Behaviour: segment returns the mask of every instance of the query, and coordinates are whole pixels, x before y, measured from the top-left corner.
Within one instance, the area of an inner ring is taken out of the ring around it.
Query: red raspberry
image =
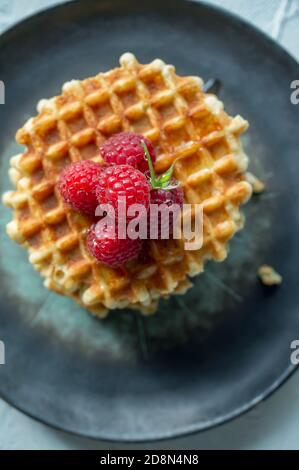
[[[119,166],[111,166],[102,171],[96,192],[98,203],[103,204],[111,204],[115,212],[116,218],[118,218],[118,202],[120,196],[125,198],[127,211],[132,204],[141,204],[148,210],[150,202],[150,185],[145,176],[138,170],[129,165],[121,165]]]
[[[91,216],[95,214],[95,210],[98,204],[96,196],[96,188],[103,169],[99,164],[89,160],[75,162],[69,165],[63,170],[60,176],[58,186],[61,195],[66,203],[70,205],[75,210],[87,214]]]
[[[148,171],[148,164],[144,156],[144,150],[141,145],[141,141],[145,141],[152,160],[155,163],[156,157],[154,149],[150,140],[133,132],[123,132],[112,136],[107,140],[106,140],[100,149],[101,154],[107,164],[112,165],[117,165],[128,164],[138,169],[142,172]]]
[[[138,256],[142,247],[142,241],[139,239],[133,240],[129,238],[123,239],[117,239],[117,229],[112,226],[108,225],[98,228],[96,224],[92,226],[88,232],[86,241],[89,252],[99,261],[112,267],[118,267],[130,260]]]
[[[169,190],[161,189],[152,189],[150,194],[151,198],[151,204],[156,204],[159,206],[165,203],[169,208],[175,204],[182,208],[183,204],[183,190],[179,187],[177,187]],[[162,223],[163,217],[165,217],[165,221],[164,224],[166,225],[169,219],[169,236],[171,237],[173,233],[174,215],[175,214],[171,213],[165,212],[165,216],[159,212],[157,221],[155,221],[154,234],[157,230],[157,238],[159,239],[163,238],[161,233],[163,228]],[[148,217],[148,238],[150,238],[150,231],[152,227],[150,217]],[[173,178],[170,182],[173,185],[177,183]]]

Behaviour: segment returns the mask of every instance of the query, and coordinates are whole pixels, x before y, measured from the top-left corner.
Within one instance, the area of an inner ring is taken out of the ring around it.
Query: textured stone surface
[[[34,421],[0,400],[0,449],[126,449],[130,448],[179,449],[228,449],[232,448],[247,449],[299,449],[299,374],[297,373],[279,390],[270,398],[250,412],[230,423],[209,431],[193,436],[150,445],[127,446],[103,443],[75,437],[52,429]],[[299,60],[299,0],[211,0],[204,2],[218,5],[240,15],[262,29],[283,45],[294,56]],[[22,18],[44,8],[61,2],[54,0],[0,0],[0,32]],[[290,79],[299,79],[299,77],[290,77]]]

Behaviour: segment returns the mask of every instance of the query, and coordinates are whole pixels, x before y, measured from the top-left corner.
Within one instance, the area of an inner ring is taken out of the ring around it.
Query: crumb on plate
[[[252,185],[253,191],[253,193],[257,194],[262,193],[265,189],[265,183],[263,182],[259,179],[253,174],[251,172],[247,172],[246,174],[246,178],[248,182]]]
[[[269,286],[278,285],[282,283],[282,277],[280,274],[276,272],[274,268],[268,265],[263,265],[258,269],[258,274],[262,283],[265,285]]]

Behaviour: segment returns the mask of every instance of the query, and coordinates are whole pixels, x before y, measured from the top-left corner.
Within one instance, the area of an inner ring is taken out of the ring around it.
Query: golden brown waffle
[[[173,293],[183,293],[192,285],[188,277],[203,272],[205,260],[211,258],[220,262],[227,257],[227,242],[244,224],[238,207],[250,197],[252,188],[246,180],[247,158],[242,149],[239,137],[249,124],[239,116],[232,118],[223,111],[223,104],[215,96],[202,92],[202,80],[197,77],[178,77],[173,67],[158,59],[147,65],[139,64],[133,54],[127,53],[120,58],[120,67],[82,81],[74,80],[64,85],[60,96],[38,103],[38,116],[29,120],[16,134],[17,142],[26,146],[25,152],[11,158],[10,178],[17,189],[4,194],[4,203],[13,209],[13,219],[7,226],[8,236],[28,249],[30,261],[45,279],[45,286],[74,299],[96,315],[104,316],[108,309],[128,307],[147,313],[154,311],[159,299]],[[57,191],[56,182],[62,169],[71,162],[84,159],[102,162],[98,149],[105,139],[122,130],[131,130],[142,134],[152,140],[157,152],[156,171],[165,171],[175,159],[180,158],[175,167],[175,177],[182,183],[186,203],[203,203],[204,217],[203,247],[195,251],[184,251],[183,240],[150,241],[147,257],[130,263],[119,269],[110,268],[98,262],[85,249],[85,233],[90,224],[90,220],[66,207]]]

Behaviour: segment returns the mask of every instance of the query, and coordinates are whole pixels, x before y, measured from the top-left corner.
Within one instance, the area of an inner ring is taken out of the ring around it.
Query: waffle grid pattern
[[[28,248],[30,261],[45,278],[46,287],[73,298],[96,315],[105,316],[107,309],[129,307],[149,313],[155,310],[159,298],[174,293],[183,293],[192,285],[188,278],[202,272],[205,259],[212,258],[221,262],[227,255],[227,242],[244,223],[238,207],[251,196],[251,186],[246,180],[247,158],[242,149],[239,135],[247,129],[247,122],[239,116],[232,118],[224,112],[222,103],[213,95],[207,95],[202,92],[202,81],[196,77],[180,77],[175,74],[175,69],[158,59],[147,65],[140,65],[132,54],[126,53],[120,59],[120,67],[85,80],[66,83],[60,96],[38,103],[38,116],[29,120],[17,134],[17,142],[26,146],[25,152],[11,158],[10,178],[17,189],[4,194],[4,203],[13,209],[14,217],[7,227],[8,236]],[[71,162],[86,159],[102,162],[98,149],[105,139],[122,130],[132,130],[151,139],[157,150],[156,170],[162,173],[176,158],[175,176],[182,183],[186,203],[202,203],[204,212],[204,242],[201,250],[185,251],[182,240],[151,241],[148,255],[137,262],[128,263],[124,268],[116,270],[100,264],[88,254],[85,247],[85,233],[91,221],[65,207],[56,188],[57,179],[62,169]]]

